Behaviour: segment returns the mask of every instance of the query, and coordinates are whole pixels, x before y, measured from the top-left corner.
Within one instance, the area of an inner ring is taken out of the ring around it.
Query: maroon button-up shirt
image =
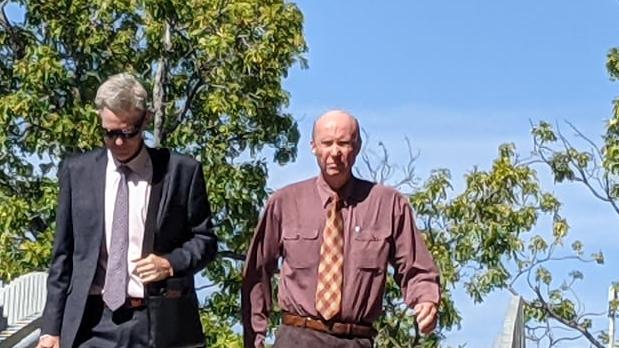
[[[342,212],[344,224],[344,258],[341,312],[332,320],[341,322],[371,324],[381,314],[388,262],[394,267],[396,280],[401,288],[405,302],[411,307],[420,302],[432,302],[438,304],[440,298],[439,273],[415,225],[411,208],[406,198],[394,189],[352,177],[340,193],[344,201]],[[242,295],[245,347],[262,347],[268,323],[268,318],[271,308],[271,278],[282,258],[278,298],[280,307],[286,312],[302,316],[320,318],[315,308],[315,297],[322,233],[326,221],[327,205],[334,192],[320,176],[285,187],[274,193],[269,200],[256,231],[246,259]]]

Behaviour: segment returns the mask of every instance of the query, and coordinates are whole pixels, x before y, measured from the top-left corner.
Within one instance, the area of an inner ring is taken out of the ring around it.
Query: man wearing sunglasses
[[[48,282],[48,297],[42,320],[42,333],[38,348],[56,347],[204,347],[204,342],[194,284],[194,274],[215,257],[217,240],[213,233],[202,167],[196,160],[162,149],[151,149],[144,144],[143,131],[150,117],[146,107],[147,93],[141,84],[130,74],[119,74],[111,77],[99,87],[95,101],[100,118],[104,147],[65,160],[59,170],[60,189],[55,240]]]

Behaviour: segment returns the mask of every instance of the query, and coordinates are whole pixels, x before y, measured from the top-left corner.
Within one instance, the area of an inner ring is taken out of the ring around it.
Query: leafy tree
[[[127,70],[141,77],[153,95],[154,125],[148,136],[154,143],[188,154],[202,161],[223,256],[217,259],[205,273],[218,287],[218,292],[208,300],[208,313],[203,315],[205,326],[218,329],[209,331],[208,346],[228,347],[239,340],[229,330],[238,319],[240,266],[239,254],[246,249],[261,206],[266,196],[267,155],[280,165],[295,159],[298,136],[297,125],[292,116],[282,111],[290,98],[280,83],[294,63],[305,65],[303,54],[307,49],[302,33],[302,14],[295,5],[281,0],[188,0],[57,0],[5,0],[0,3],[0,207],[0,279],[6,282],[23,273],[46,268],[49,261],[53,237],[57,184],[55,173],[59,161],[69,153],[87,150],[102,144],[93,102],[97,87],[107,76]],[[17,5],[25,12],[24,18],[8,19],[4,11],[7,4]]]
[[[587,308],[587,304],[582,302],[574,288],[574,284],[584,279],[584,274],[577,270],[570,271],[562,283],[553,282],[553,273],[543,265],[553,261],[563,261],[568,258],[576,259],[585,262],[604,263],[604,257],[601,251],[586,257],[584,252],[582,243],[577,240],[571,243],[572,256],[555,256],[556,251],[561,248],[569,227],[565,220],[561,219],[553,227],[554,240],[546,241],[538,236],[532,238],[531,250],[534,252],[530,258],[518,260],[518,268],[508,288],[513,294],[524,294],[513,286],[520,278],[526,279],[529,290],[529,297],[525,295],[526,311],[528,320],[527,331],[527,338],[542,347],[551,347],[565,341],[585,340],[590,346],[602,348],[608,344],[608,332],[596,327],[595,320],[610,315],[616,315],[619,304],[617,300],[601,304],[599,308],[608,308],[608,312],[596,313]],[[608,205],[611,211],[619,215],[619,100],[614,100],[611,116],[605,126],[601,144],[597,143],[570,123],[566,122],[573,135],[569,136],[558,127],[543,121],[532,126],[533,146],[532,156],[521,164],[528,167],[539,166],[550,173],[556,183],[578,183],[588,190],[592,197]],[[607,68],[612,80],[619,78],[619,49],[614,48],[609,51],[607,58]],[[619,290],[619,283],[613,283],[615,291]]]
[[[525,305],[527,339],[541,347],[552,347],[567,341],[587,342],[590,346],[602,348],[608,343],[608,332],[596,326],[596,319],[605,318],[609,313],[590,311],[578,296],[576,285],[584,279],[584,274],[576,268],[561,276],[552,272],[553,264],[568,265],[569,261],[603,264],[605,255],[600,251],[586,254],[583,242],[568,239],[569,223],[560,213],[561,202],[554,195],[544,191],[536,170],[549,171],[557,184],[571,182],[583,185],[594,198],[606,203],[613,212],[619,214],[619,102],[615,99],[612,116],[606,125],[602,144],[598,144],[568,122],[568,126],[575,136],[568,136],[558,128],[544,121],[532,126],[533,151],[525,160],[519,157],[513,144],[500,145],[498,157],[488,171],[475,168],[465,176],[465,189],[460,193],[453,192],[450,173],[447,169],[435,170],[421,186],[414,172],[414,155],[402,168],[390,162],[387,149],[379,142],[380,152],[372,157],[365,152],[362,174],[379,182],[385,182],[410,189],[410,199],[427,243],[441,270],[444,295],[440,313],[441,330],[438,336],[460,323],[462,319],[451,297],[450,289],[463,285],[473,301],[480,302],[492,291],[503,289],[523,298]],[[437,345],[435,336],[425,339],[417,338],[414,325],[393,282],[388,284],[386,300],[387,313],[380,323],[379,347],[405,347],[415,343],[425,346]],[[619,78],[619,48],[609,52],[607,67],[613,79]],[[602,302],[598,308],[608,308],[611,315],[616,315],[619,301],[615,300],[607,304]],[[544,219],[550,219],[550,231],[542,230]],[[394,178],[398,168],[403,169],[401,177]],[[615,290],[619,290],[619,283],[614,283]]]
[[[539,163],[549,170],[556,183],[570,182],[582,184],[590,193],[592,197],[608,204],[611,210],[619,215],[617,200],[619,192],[618,172],[619,168],[617,125],[619,121],[619,115],[615,101],[612,115],[606,126],[602,145],[597,144],[571,124],[566,124],[574,133],[573,137],[566,136],[564,132],[546,122],[541,122],[532,128],[534,147],[531,163]],[[608,342],[608,332],[595,328],[594,319],[607,317],[608,313],[594,313],[587,311],[585,306],[575,292],[572,285],[577,281],[581,281],[585,276],[580,271],[570,271],[568,280],[555,288],[534,287],[535,295],[527,304],[530,321],[529,339],[549,347],[561,341],[578,339],[583,337],[594,347],[605,347]],[[617,53],[614,48],[609,55],[608,67],[612,77],[617,75],[613,63]],[[542,269],[538,275],[548,287],[552,279],[549,270]],[[575,254],[582,260],[582,244],[576,240],[571,246]],[[617,302],[614,301],[600,307],[616,314]],[[555,335],[557,327],[569,328],[574,331],[567,335]],[[592,255],[592,260],[599,263],[604,262],[603,253],[599,252]],[[615,283],[615,292],[619,287]],[[553,244],[550,248],[557,246]]]
[[[562,341],[584,338],[596,347],[603,347],[595,334],[604,337],[605,333],[592,328],[593,319],[600,314],[586,312],[574,290],[575,283],[583,279],[583,274],[577,270],[569,271],[561,285],[556,286],[548,264],[570,261],[603,263],[603,254],[599,252],[587,255],[581,241],[572,241],[570,249],[564,246],[568,239],[569,226],[566,219],[560,215],[561,204],[557,198],[543,190],[533,166],[537,161],[524,161],[519,159],[512,144],[500,145],[498,156],[489,170],[474,169],[465,176],[465,187],[462,192],[453,192],[449,170],[444,169],[436,170],[422,184],[413,171],[416,157],[412,155],[404,166],[391,163],[386,147],[379,142],[379,153],[366,149],[362,156],[362,167],[358,174],[378,182],[393,183],[403,189],[408,188],[411,204],[416,213],[417,221],[427,244],[441,270],[443,294],[439,315],[440,329],[435,335],[420,337],[410,311],[401,299],[401,293],[392,279],[388,280],[385,300],[386,312],[379,322],[378,347],[436,347],[445,333],[461,324],[462,318],[452,297],[451,289],[464,286],[466,292],[474,302],[482,302],[492,291],[505,290],[524,299],[526,307],[525,313],[528,319],[527,337],[542,347],[553,346]],[[544,222],[550,222],[551,231],[543,231]],[[556,327],[567,329],[567,334],[557,334]]]

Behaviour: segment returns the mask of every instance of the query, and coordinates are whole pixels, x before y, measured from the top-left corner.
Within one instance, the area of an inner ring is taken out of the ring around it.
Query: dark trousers
[[[370,348],[374,345],[372,339],[366,338],[346,338],[334,336],[329,334],[306,328],[301,328],[285,325],[281,325],[276,335],[276,339],[273,348],[315,348],[319,347],[330,348]]]
[[[148,348],[149,333],[148,314],[146,308],[133,309],[122,307],[114,312],[105,306],[101,296],[89,296],[86,305],[83,319],[77,334],[74,347],[85,348]]]

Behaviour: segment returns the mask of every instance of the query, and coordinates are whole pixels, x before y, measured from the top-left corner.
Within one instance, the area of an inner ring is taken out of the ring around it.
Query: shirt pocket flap
[[[283,240],[314,240],[318,238],[318,229],[312,228],[290,227],[287,228],[283,228]]]
[[[304,228],[292,227],[292,228],[283,228],[283,242],[285,251],[284,260],[291,268],[298,269],[314,267],[313,266],[319,262],[319,252],[320,244],[318,240],[318,229],[314,228]]]
[[[357,232],[355,232],[355,240],[362,241],[381,241],[386,239],[390,237],[391,231],[385,228],[381,229],[377,228],[364,228],[366,229],[361,229]]]
[[[376,228],[368,227],[360,230],[354,234],[353,249],[353,262],[357,269],[370,271],[381,272],[386,268],[387,254],[389,246],[388,239],[391,235],[391,232],[389,228]]]

